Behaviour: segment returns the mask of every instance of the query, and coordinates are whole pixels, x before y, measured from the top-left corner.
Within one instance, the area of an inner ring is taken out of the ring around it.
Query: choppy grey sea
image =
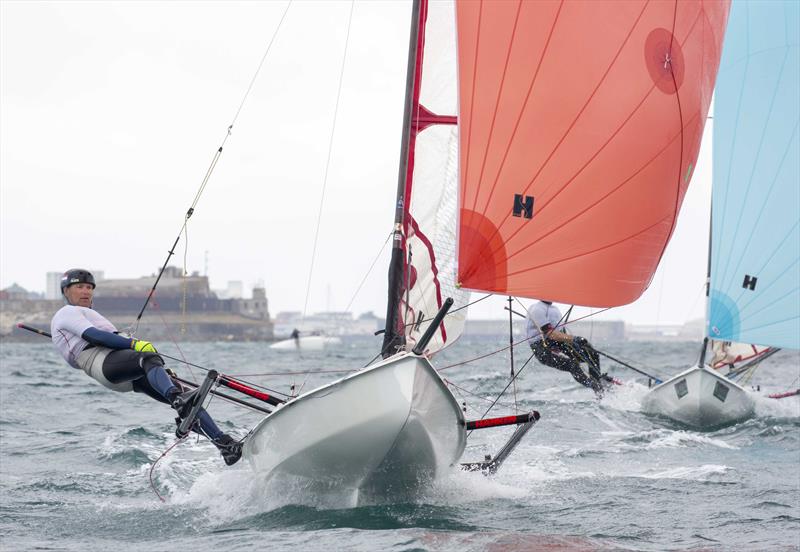
[[[691,431],[640,412],[640,402],[647,390],[646,377],[606,362],[604,366],[624,382],[600,401],[565,374],[532,362],[524,369],[514,393],[505,396],[493,412],[500,416],[515,407],[539,410],[542,418],[495,477],[455,471],[414,502],[365,507],[323,502],[300,491],[272,495],[259,485],[245,460],[228,469],[209,443],[191,438],[152,465],[175,442],[172,410],[141,395],[112,393],[72,368],[68,367],[47,344],[3,343],[0,347],[0,550],[193,550],[459,550],[800,550],[800,398],[768,399],[765,394],[798,387],[800,355],[783,351],[764,363],[749,383],[760,387],[756,417],[734,426],[710,432]],[[304,375],[307,370],[347,370],[365,365],[380,347],[378,338],[347,341],[333,353],[299,354],[271,351],[266,344],[207,343],[159,344],[161,351],[286,393],[292,384],[309,389],[342,375],[331,372]],[[444,371],[469,404],[468,418],[477,417],[509,379],[508,352]],[[597,346],[659,376],[674,374],[696,361],[698,343],[622,343]],[[463,339],[435,359],[438,368],[476,357],[507,345],[507,337]],[[242,436],[260,420],[259,415],[216,399],[208,407],[224,429]],[[464,460],[478,460],[501,445],[508,431],[474,432]],[[204,372],[170,363],[184,378],[200,380]],[[529,356],[524,347],[514,353],[518,369]]]

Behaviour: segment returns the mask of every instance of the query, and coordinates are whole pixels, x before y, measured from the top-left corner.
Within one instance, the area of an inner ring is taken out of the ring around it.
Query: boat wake
[[[766,418],[792,418],[796,419],[800,418],[800,395],[779,399],[773,399],[768,397],[762,392],[754,394],[756,416]]]
[[[663,429],[648,432],[648,441],[643,447],[649,450],[663,448],[697,447],[706,446],[711,446],[726,449],[738,449],[739,447],[730,444],[724,440],[707,436],[699,433],[681,430],[676,431]]]
[[[169,489],[169,503],[176,506],[195,508],[203,512],[204,517],[216,524],[248,519],[286,508],[299,507],[316,511],[361,510],[365,508],[395,508],[404,504],[422,506],[449,507],[500,499],[516,500],[528,495],[527,491],[514,484],[513,474],[508,474],[503,479],[488,477],[476,472],[465,472],[455,468],[449,473],[435,480],[428,489],[413,500],[408,502],[370,506],[358,506],[356,493],[338,488],[331,488],[325,491],[315,487],[311,493],[306,483],[285,477],[254,486],[252,472],[247,468],[219,471],[202,471],[203,467],[194,465],[198,477],[186,488],[180,489],[177,481],[169,482],[172,466],[165,467],[160,476],[162,486]]]
[[[697,481],[706,481],[716,476],[726,474],[734,470],[733,468],[723,465],[707,464],[699,466],[680,466],[671,468],[664,470],[651,470],[645,473],[635,476],[649,479],[681,479]]]

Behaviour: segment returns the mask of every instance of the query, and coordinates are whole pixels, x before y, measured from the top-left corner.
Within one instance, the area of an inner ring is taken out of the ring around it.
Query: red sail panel
[[[460,142],[458,280],[467,289],[554,300],[558,302],[603,307],[625,304],[637,299],[649,284],[670,237],[696,161],[715,80],[729,5],[728,1],[539,1],[457,2]]]

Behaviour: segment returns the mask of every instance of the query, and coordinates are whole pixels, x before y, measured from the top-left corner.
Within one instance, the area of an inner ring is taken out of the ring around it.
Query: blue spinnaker
[[[707,335],[711,338],[794,349],[800,348],[800,144],[798,134],[800,115],[800,4],[796,1],[759,1],[734,1],[730,13],[714,101],[711,274]]]

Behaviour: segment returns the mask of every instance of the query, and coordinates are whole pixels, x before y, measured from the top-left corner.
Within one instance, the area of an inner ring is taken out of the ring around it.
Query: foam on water
[[[725,449],[730,449],[734,450],[739,448],[720,439],[709,437],[705,435],[683,430],[673,431],[669,430],[656,431],[656,437],[644,448],[651,449],[685,447],[694,447],[702,445],[708,445]]]
[[[604,397],[602,402],[605,407],[612,408],[617,410],[637,412],[641,410],[641,404],[644,397],[649,391],[648,387],[636,381],[628,381],[620,385],[612,387]]]
[[[684,479],[698,481],[707,481],[711,476],[720,475],[724,475],[734,470],[733,468],[723,465],[705,464],[700,466],[683,466],[675,467],[664,470],[653,470],[634,476],[651,479]]]
[[[800,395],[793,396],[780,399],[773,399],[768,397],[765,391],[754,393],[755,402],[756,416],[761,417],[784,418],[792,418],[796,419],[800,418]],[[769,393],[775,393],[781,391],[774,390]]]

